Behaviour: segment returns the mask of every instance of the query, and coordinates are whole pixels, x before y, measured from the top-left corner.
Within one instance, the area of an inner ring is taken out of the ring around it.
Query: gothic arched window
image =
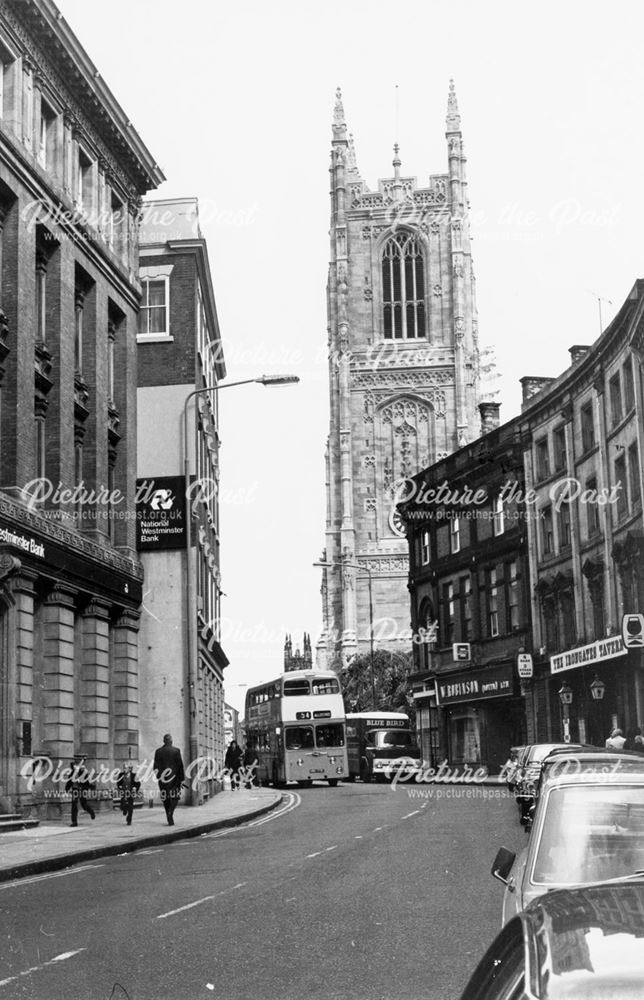
[[[384,336],[388,339],[410,339],[426,336],[424,273],[424,260],[423,253],[416,235],[406,232],[399,232],[388,239],[383,249],[382,260],[383,301],[384,315]]]

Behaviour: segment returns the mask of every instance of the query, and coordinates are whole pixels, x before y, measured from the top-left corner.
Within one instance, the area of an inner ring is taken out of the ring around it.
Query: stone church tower
[[[370,647],[370,620],[374,622],[374,647],[403,652],[411,650],[407,543],[395,512],[396,485],[479,435],[479,361],[475,288],[469,239],[467,186],[460,120],[454,86],[450,83],[446,123],[448,172],[430,175],[426,185],[418,186],[416,178],[402,176],[398,145],[394,146],[394,176],[379,181],[377,193],[369,189],[358,171],[352,137],[348,134],[340,90],[335,99],[330,174],[331,217],[328,316],[330,427],[326,455],[327,514],[322,593],[324,627],[316,647],[318,667],[340,668],[357,652],[366,653]]]

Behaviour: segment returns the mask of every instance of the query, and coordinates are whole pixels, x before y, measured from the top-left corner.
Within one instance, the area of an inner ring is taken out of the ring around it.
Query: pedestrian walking
[[[605,746],[606,748],[620,751],[623,750],[626,741],[623,734],[622,730],[618,728],[614,728],[606,741]]]
[[[123,769],[118,773],[116,783],[120,793],[120,808],[126,819],[127,825],[131,825],[134,808],[134,800],[139,789],[140,789],[141,783],[136,777],[131,763],[125,762]]]
[[[90,815],[91,819],[95,820],[95,811],[88,803],[88,795],[95,787],[90,783],[89,772],[85,768],[85,756],[77,756],[71,762],[72,768],[70,777],[66,783],[65,790],[71,792],[71,827],[78,827],[78,812],[79,806]]]
[[[225,758],[224,766],[230,772],[231,784],[231,790],[236,790],[240,785],[240,770],[243,760],[243,751],[235,739],[233,739],[228,747]]]
[[[153,765],[153,770],[157,777],[160,791],[160,795],[166,814],[168,825],[174,825],[173,815],[181,793],[181,787],[185,774],[180,750],[173,746],[171,734],[165,734],[163,738],[163,745],[156,750]]]
[[[249,742],[247,741],[244,748],[243,755],[244,784],[246,788],[251,788],[257,786],[257,777],[256,770],[258,763],[257,757]]]

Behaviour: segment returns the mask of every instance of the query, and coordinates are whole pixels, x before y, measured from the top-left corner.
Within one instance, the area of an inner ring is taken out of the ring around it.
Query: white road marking
[[[400,818],[404,819],[409,818],[412,816],[419,814],[420,810],[416,810],[406,815]]]
[[[0,884],[0,890],[11,888],[16,886],[34,883],[53,878],[59,878],[68,875],[74,874],[92,869],[96,869],[101,867],[105,867],[105,864],[97,864],[95,865],[88,865],[76,867],[59,872],[48,873],[28,878],[24,878]]]
[[[187,910],[202,904],[215,898],[215,895],[210,895],[192,902],[181,907],[156,916],[158,917],[155,919],[163,919],[176,914]]]
[[[178,908],[156,916],[156,919],[162,919],[185,911],[212,900],[231,891],[242,887],[249,884],[245,881],[223,890],[215,894],[207,896],[197,900]]]
[[[54,963],[66,960],[86,950],[85,948],[75,950],[63,953],[40,965],[34,966],[13,976],[0,980],[0,987],[3,986],[20,978],[41,970]]]
[[[237,826],[214,832],[202,834],[199,839],[214,839],[228,835],[241,829],[254,827],[268,823],[288,813],[298,807],[301,803],[301,796],[297,793],[289,791],[286,795],[287,801],[269,814],[252,821],[241,823]]]
[[[384,828],[382,827],[376,827],[373,832],[378,832],[382,830]]]
[[[363,839],[362,835],[356,835],[355,834],[354,839]]]
[[[155,849],[145,849],[135,852],[139,855],[149,855],[157,853],[162,853],[164,850],[164,848],[159,848]]]
[[[315,852],[306,856],[308,858],[312,858],[318,856],[323,852],[319,851],[317,852]]]
[[[331,851],[337,848],[337,845],[333,845],[333,846],[328,847],[324,850],[328,851],[326,852]]]

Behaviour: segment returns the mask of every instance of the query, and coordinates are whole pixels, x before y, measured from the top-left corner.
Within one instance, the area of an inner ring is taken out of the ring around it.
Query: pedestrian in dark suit
[[[237,790],[240,786],[240,770],[243,760],[243,752],[237,741],[233,739],[228,747],[225,758],[225,768],[229,770],[231,781],[231,790]]]
[[[159,785],[161,799],[165,809],[168,825],[174,825],[173,814],[179,799],[182,785],[185,775],[181,754],[179,749],[173,746],[171,734],[165,734],[163,738],[163,745],[155,751],[153,770],[157,777]]]
[[[127,824],[131,826],[134,808],[134,800],[140,787],[141,783],[136,777],[131,764],[128,762],[118,774],[116,783],[121,795],[120,804],[120,808],[126,819]]]
[[[88,794],[93,788],[89,779],[89,774],[85,766],[85,756],[78,756],[72,762],[72,770],[71,775],[65,786],[65,791],[71,791],[71,826],[78,827],[78,810],[79,806],[90,815],[91,819],[95,820],[95,813],[93,809],[88,803]]]
[[[244,782],[246,788],[251,788],[257,785],[256,769],[258,764],[257,755],[248,741],[246,743],[243,754]]]

